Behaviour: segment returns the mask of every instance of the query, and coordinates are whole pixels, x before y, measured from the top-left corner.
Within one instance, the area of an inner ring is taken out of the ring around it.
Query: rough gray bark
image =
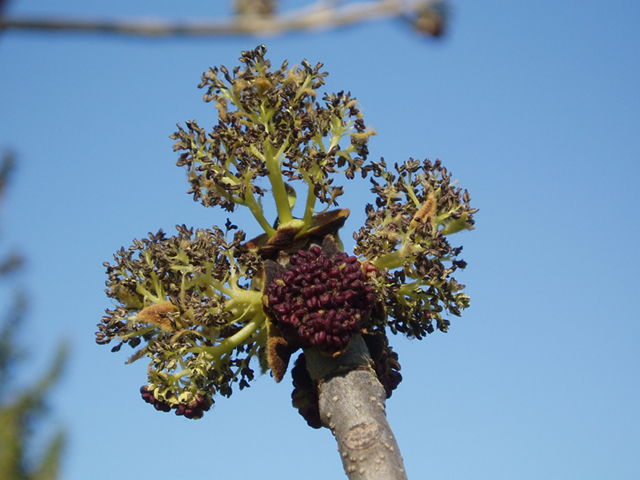
[[[319,382],[319,403],[321,419],[324,425],[330,428],[336,439],[345,471],[350,480],[406,480],[407,478],[397,443],[386,417],[385,402],[385,391],[370,366],[370,357],[367,347],[361,337],[353,339],[348,351],[336,358],[323,357],[316,349],[306,349],[307,368],[311,376]]]

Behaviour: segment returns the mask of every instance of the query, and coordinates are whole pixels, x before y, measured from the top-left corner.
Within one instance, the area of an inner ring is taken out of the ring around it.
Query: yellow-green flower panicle
[[[264,58],[266,47],[260,47],[242,53],[243,69],[236,67],[230,72],[226,67],[212,68],[204,73],[200,87],[206,89],[204,100],[215,104],[219,114],[218,122],[209,133],[194,121],[186,122],[186,129],[178,124],[178,131],[170,137],[176,140],[173,150],[181,152],[177,165],[187,167],[193,198],[206,206],[219,206],[231,212],[238,206],[246,206],[269,237],[275,233],[274,218],[266,218],[262,200],[268,190],[273,195],[279,225],[287,225],[294,220],[292,213],[295,184],[300,184],[307,195],[304,205],[303,225],[309,225],[313,216],[335,205],[344,191],[342,186],[334,183],[339,174],[351,179],[363,166],[368,154],[367,144],[369,137],[375,133],[366,127],[355,99],[349,93],[323,94],[323,105],[316,101],[327,73],[321,71],[322,63],[313,67],[305,60],[290,69],[286,61],[278,70],[272,70],[270,62]]]
[[[117,351],[125,344],[138,349],[128,361],[134,361],[145,357],[149,359],[148,382],[141,391],[143,398],[160,410],[174,409],[177,414],[196,419],[213,404],[213,394],[231,395],[233,383],[238,383],[242,390],[254,376],[250,360],[261,354],[266,338],[265,316],[261,304],[261,270],[259,258],[250,252],[237,253],[238,246],[244,241],[244,233],[237,231],[230,242],[226,238],[235,227],[228,222],[226,233],[216,226],[210,230],[194,230],[178,225],[178,235],[168,237],[161,231],[143,240],[135,240],[134,245],[115,254],[113,264],[106,263],[108,277],[106,294],[115,302],[115,308],[107,310],[95,338],[99,344],[118,342],[112,350]]]
[[[473,229],[474,221],[473,216],[478,210],[470,207],[470,195],[451,182],[451,176],[439,161],[432,163],[428,160],[421,162],[411,159],[401,165],[395,165],[394,172],[388,170],[383,158],[379,163],[365,167],[365,173],[372,173],[372,192],[377,195],[376,206],[368,205],[365,225],[354,236],[357,243],[355,251],[381,271],[371,277],[380,298],[384,298],[387,316],[379,317],[380,327],[388,325],[393,333],[400,332],[414,338],[421,338],[437,329],[447,331],[450,323],[442,314],[447,313],[456,316],[469,305],[469,297],[461,292],[464,287],[451,276],[458,268],[464,268],[467,264],[458,257],[463,247],[452,248],[446,236],[460,231]]]

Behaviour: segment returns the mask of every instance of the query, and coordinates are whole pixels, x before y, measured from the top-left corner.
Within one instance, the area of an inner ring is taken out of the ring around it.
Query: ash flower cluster
[[[368,318],[375,301],[373,288],[365,283],[365,276],[360,263],[356,258],[343,252],[323,250],[316,244],[307,251],[301,250],[289,258],[289,267],[276,275],[266,286],[265,293],[268,308],[274,312],[278,330],[296,344],[315,347],[325,354],[338,355],[346,349],[352,337],[359,334],[363,324]]]
[[[395,174],[388,170],[384,159],[365,167],[365,171],[372,173],[372,192],[377,196],[375,205],[366,205],[367,219],[364,226],[354,236],[356,253],[366,258],[380,270],[380,274],[371,276],[378,294],[384,301],[388,315],[379,326],[388,326],[393,333],[400,332],[419,339],[436,328],[446,333],[450,321],[443,317],[443,311],[457,317],[469,304],[469,297],[460,291],[465,288],[451,276],[459,268],[465,268],[467,263],[457,258],[463,247],[452,248],[446,236],[465,230],[473,230],[475,209],[470,207],[470,195],[451,182],[451,176],[438,160],[432,164],[428,159],[422,162],[411,159],[400,165],[394,165]]]
[[[322,428],[322,423],[319,408],[318,385],[312,378],[309,373],[306,366],[306,357],[302,352],[295,362],[291,372],[293,386],[292,399],[292,405],[305,420],[310,427],[317,429]]]
[[[249,361],[260,354],[266,336],[259,284],[253,280],[258,268],[258,258],[248,251],[238,258],[233,257],[237,247],[244,239],[243,232],[236,232],[232,241],[226,241],[226,235],[235,227],[228,222],[226,233],[216,227],[210,230],[193,230],[179,225],[177,235],[168,238],[162,231],[115,253],[113,264],[105,263],[108,277],[106,294],[119,305],[114,309],[109,309],[98,326],[97,343],[107,344],[114,340],[118,342],[112,350],[117,351],[125,344],[138,349],[128,362],[149,357],[148,383],[141,392],[144,400],[163,411],[174,409],[176,414],[196,419],[213,403],[213,394],[230,396],[234,382],[244,389],[255,376]]]
[[[203,75],[200,87],[206,89],[204,100],[216,105],[219,121],[209,132],[191,120],[172,135],[179,158],[177,166],[186,167],[191,195],[200,203],[233,212],[237,206],[248,208],[264,232],[249,240],[227,220],[226,226],[195,230],[179,225],[174,237],[161,231],[116,252],[113,263],[105,263],[108,277],[106,293],[115,304],[102,319],[95,340],[100,344],[114,343],[113,352],[127,344],[135,350],[128,363],[144,358],[149,361],[147,380],[140,390],[143,400],[161,411],[170,411],[188,418],[199,418],[213,405],[215,395],[230,396],[236,383],[242,390],[254,379],[256,367],[280,381],[295,350],[316,349],[329,356],[341,355],[355,336],[362,335],[373,358],[372,365],[389,397],[401,380],[397,353],[388,346],[387,331],[419,339],[435,330],[448,331],[448,315],[458,316],[470,301],[452,274],[467,265],[458,257],[463,247],[451,247],[448,236],[474,226],[469,194],[457,187],[440,162],[410,160],[389,170],[385,161],[369,162],[367,142],[375,132],[366,126],[354,98],[348,93],[324,94],[322,102],[316,101],[327,74],[306,61],[290,69],[287,63],[272,71],[264,46],[242,53],[243,68],[211,68]],[[355,235],[355,256],[346,254],[337,237],[349,214],[349,209],[334,209],[345,189],[337,182],[342,177],[352,180],[357,172],[371,180],[375,203],[366,206],[367,222]],[[303,353],[294,370],[294,404],[313,426],[318,426],[316,385],[306,377]],[[305,194],[298,219],[292,214],[298,197],[295,186]],[[269,192],[276,211],[267,211],[262,200]]]
[[[156,410],[165,412],[169,412],[175,407],[175,414],[179,416],[185,416],[186,418],[193,419],[201,418],[205,412],[211,408],[211,400],[200,394],[196,394],[192,401],[187,404],[183,403],[173,404],[173,405],[165,401],[156,399],[150,386],[146,385],[140,388],[141,395],[144,401],[153,405]]]
[[[186,130],[182,127],[171,137],[176,140],[173,150],[181,152],[177,165],[188,168],[192,196],[206,206],[218,205],[231,212],[239,205],[247,207],[266,233],[271,237],[276,231],[265,215],[261,199],[270,188],[275,201],[279,223],[285,225],[293,221],[292,209],[295,195],[292,183],[302,183],[308,193],[301,225],[307,227],[316,211],[316,204],[337,205],[337,198],[345,192],[342,186],[333,185],[335,174],[342,174],[351,179],[361,167],[368,155],[367,142],[374,131],[366,128],[355,99],[349,93],[325,94],[322,105],[316,101],[317,91],[323,84],[327,73],[321,71],[322,63],[312,67],[305,59],[300,66],[289,68],[286,61],[275,71],[270,70],[271,63],[264,58],[267,49],[263,46],[243,53],[240,59],[246,68],[235,67],[231,73],[226,67],[212,68],[203,74],[200,88],[206,88],[205,101],[214,103],[219,113],[219,121],[211,132],[207,132],[194,121],[186,122]]]
[[[402,381],[402,376],[400,372],[401,367],[399,361],[399,356],[389,345],[387,335],[381,332],[375,333],[363,333],[363,338],[371,355],[374,370],[385,391],[387,399],[391,397],[392,393]]]

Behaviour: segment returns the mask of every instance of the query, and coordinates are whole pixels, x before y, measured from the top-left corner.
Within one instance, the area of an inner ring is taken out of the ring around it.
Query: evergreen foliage
[[[65,344],[60,346],[48,369],[39,378],[23,388],[18,388],[16,376],[19,372],[19,367],[25,356],[25,352],[18,347],[17,335],[24,322],[27,304],[26,294],[18,288],[7,285],[21,269],[22,257],[14,253],[3,253],[0,263],[0,287],[4,290],[3,297],[4,314],[0,318],[0,479],[5,480],[54,480],[59,478],[60,465],[65,443],[65,433],[60,429],[50,438],[41,452],[34,451],[34,443],[42,423],[48,416],[46,401],[51,389],[57,382],[61,375],[67,352]],[[5,154],[0,165],[0,201],[3,199],[7,182],[14,166],[13,156]]]

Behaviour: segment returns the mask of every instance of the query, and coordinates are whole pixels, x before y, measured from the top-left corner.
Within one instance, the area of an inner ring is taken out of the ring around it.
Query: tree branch
[[[333,6],[333,2],[320,2],[310,6],[275,15],[265,16],[252,14],[240,15],[225,19],[170,21],[147,19],[119,19],[61,18],[14,17],[0,18],[0,30],[10,29],[106,33],[139,36],[220,36],[274,34],[282,34],[295,31],[329,29],[385,18],[403,18],[417,27],[422,11],[430,5],[438,6],[442,1],[427,1],[409,4],[402,0],[376,0],[378,1],[350,3],[339,7]]]
[[[352,341],[348,351],[336,358],[327,358],[314,349],[305,350],[308,371],[313,378],[319,381],[319,403],[321,420],[326,427],[330,428],[336,439],[345,471],[350,480],[407,480],[402,458],[396,441],[386,417],[385,404],[385,391],[370,366],[370,356],[366,345],[361,336],[357,336]]]

